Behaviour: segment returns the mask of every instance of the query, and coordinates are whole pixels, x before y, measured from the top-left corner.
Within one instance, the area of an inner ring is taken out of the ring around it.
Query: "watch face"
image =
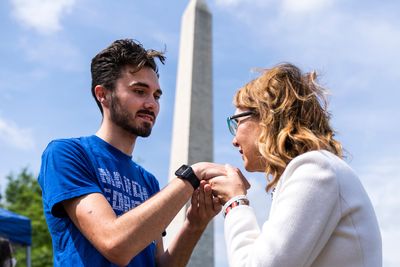
[[[198,179],[190,166],[186,165],[182,165],[175,173],[176,176],[180,178],[188,181],[192,185],[194,189],[197,189],[199,187],[200,183],[199,179]]]
[[[180,176],[185,176],[187,175],[187,171],[190,167],[186,165],[182,165],[175,173],[175,175]]]

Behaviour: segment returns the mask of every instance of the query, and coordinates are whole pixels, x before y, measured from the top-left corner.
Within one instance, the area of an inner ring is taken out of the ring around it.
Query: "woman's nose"
[[[238,147],[239,145],[237,141],[236,136],[235,136],[232,141],[232,145],[235,147]]]

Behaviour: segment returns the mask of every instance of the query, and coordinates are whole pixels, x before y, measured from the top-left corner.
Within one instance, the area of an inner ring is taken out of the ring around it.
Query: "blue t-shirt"
[[[133,161],[131,157],[112,146],[98,137],[94,135],[87,137],[55,140],[48,145],[42,156],[42,163],[38,180],[42,190],[43,203],[45,216],[52,239],[53,244],[54,266],[115,266],[97,251],[93,246],[81,233],[67,215],[61,204],[62,201],[92,193],[102,193],[110,204],[117,216],[139,205],[159,191],[159,184],[155,177]],[[128,266],[155,266],[155,243],[151,242],[145,249],[132,259]]]

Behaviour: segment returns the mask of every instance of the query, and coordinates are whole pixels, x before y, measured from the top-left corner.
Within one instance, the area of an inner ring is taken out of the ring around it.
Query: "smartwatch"
[[[178,178],[189,181],[193,187],[195,191],[199,186],[200,184],[200,181],[195,174],[190,166],[183,164],[180,168],[176,170],[175,174]]]

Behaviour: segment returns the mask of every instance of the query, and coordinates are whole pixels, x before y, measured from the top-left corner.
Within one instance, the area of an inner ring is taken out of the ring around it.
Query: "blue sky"
[[[400,237],[400,198],[397,192],[400,185],[400,143],[397,139],[400,135],[400,110],[398,106],[400,77],[400,19],[398,15],[400,2],[392,0],[377,1],[313,0],[207,0],[213,14],[214,138],[215,161],[242,167],[240,155],[231,145],[231,137],[225,126],[225,117],[233,113],[232,96],[238,88],[256,76],[254,69],[271,66],[281,62],[293,62],[306,71],[315,70],[321,74],[320,82],[329,89],[330,109],[332,115],[332,123],[348,153],[347,161],[356,171],[370,196],[377,213],[383,239],[385,267],[400,265],[396,246]],[[5,186],[5,176],[24,167],[37,174],[39,169],[41,153],[51,139],[93,134],[99,127],[101,116],[90,93],[90,60],[100,50],[116,39],[133,38],[141,41],[146,48],[167,49],[167,64],[160,67],[160,82],[164,93],[161,102],[161,111],[151,138],[138,140],[133,156],[159,178],[162,187],[167,183],[172,125],[172,120],[179,42],[180,20],[188,1],[160,1],[34,0],[0,0],[0,180],[1,191]],[[249,192],[252,204],[258,210],[260,222],[267,218],[271,198],[264,193],[265,180],[263,175],[245,173],[253,186]],[[216,266],[226,266],[221,215],[216,220]]]

